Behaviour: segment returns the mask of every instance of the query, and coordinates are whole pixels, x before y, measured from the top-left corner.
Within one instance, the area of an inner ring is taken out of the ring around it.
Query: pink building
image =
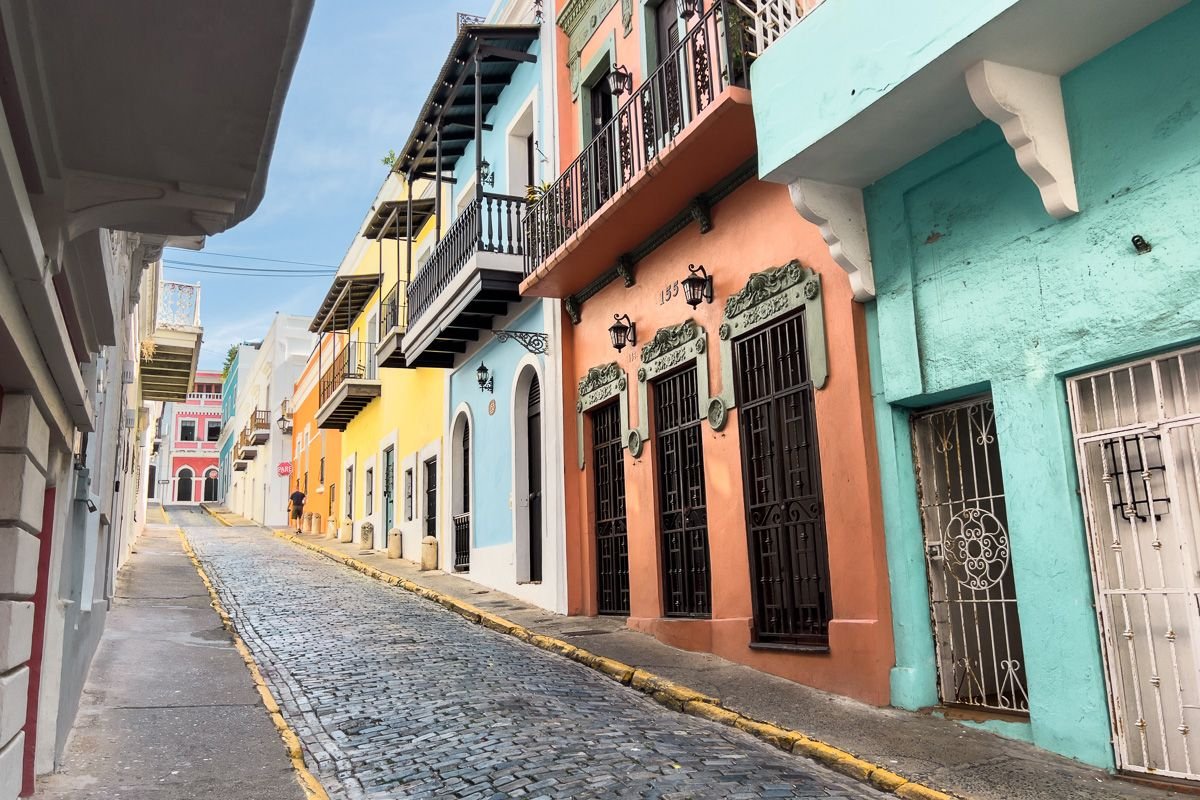
[[[160,464],[166,465],[166,474],[155,478],[157,492],[164,504],[181,504],[218,501],[218,443],[222,427],[222,375],[218,372],[197,371],[194,388],[183,403],[167,403],[164,408],[161,430],[167,445],[161,455]]]

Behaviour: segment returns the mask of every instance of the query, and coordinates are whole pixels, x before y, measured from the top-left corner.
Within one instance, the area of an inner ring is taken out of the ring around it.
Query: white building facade
[[[221,442],[232,441],[232,468],[223,503],[231,511],[267,527],[286,526],[291,480],[292,448],[291,437],[280,423],[285,417],[285,403],[289,402],[296,382],[299,378],[316,341],[316,336],[308,331],[309,319],[303,316],[278,314],[248,364],[240,364],[232,415],[226,422]]]

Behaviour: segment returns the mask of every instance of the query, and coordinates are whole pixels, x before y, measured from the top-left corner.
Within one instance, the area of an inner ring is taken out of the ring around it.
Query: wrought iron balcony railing
[[[428,261],[408,286],[408,323],[415,323],[431,306],[435,298],[443,292],[477,251],[521,256],[524,252],[523,246],[522,219],[526,205],[525,198],[500,194],[484,193],[481,200],[473,200],[452,223],[442,239],[438,243]]]
[[[407,289],[409,284],[405,281],[399,281],[387,294],[383,300],[379,321],[378,339],[382,342],[393,328],[403,331],[407,329],[408,296]]]
[[[160,282],[156,323],[159,328],[200,327],[199,309],[200,305],[200,286],[196,285],[164,280]]]
[[[531,205],[524,221],[526,234],[525,269],[527,276],[561,246],[621,189],[642,175],[653,159],[679,136],[728,86],[749,86],[749,16],[741,4],[730,0],[716,0],[647,79],[602,127],[572,164]]]
[[[377,380],[375,342],[349,342],[334,356],[332,364],[325,369],[320,382],[319,391],[319,403],[323,405],[346,380]]]

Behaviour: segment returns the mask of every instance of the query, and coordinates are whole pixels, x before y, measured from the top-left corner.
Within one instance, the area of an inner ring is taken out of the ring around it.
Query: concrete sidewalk
[[[1097,798],[1128,798],[1132,800],[1162,800],[1183,794],[1130,782],[1019,742],[993,735],[935,715],[877,708],[802,686],[708,654],[677,650],[648,636],[626,629],[619,617],[562,617],[459,577],[438,571],[420,572],[415,564],[323,537],[304,535],[296,537],[356,559],[376,569],[457,598],[544,635],[657,674],[720,699],[724,707],[801,732],[925,785],[973,800],[1093,800]]]
[[[40,780],[35,798],[62,800],[303,800],[304,795],[277,731],[271,723],[246,666],[210,604],[209,594],[182,548],[175,526],[151,523],[137,543],[135,553],[120,573],[107,628],[96,654],[61,771]]]

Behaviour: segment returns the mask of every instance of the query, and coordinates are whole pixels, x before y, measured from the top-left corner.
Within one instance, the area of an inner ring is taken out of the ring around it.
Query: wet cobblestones
[[[882,798],[887,796],[806,760],[780,752],[740,732],[668,710],[582,666],[475,625],[428,601],[372,580],[256,529],[216,528],[191,517],[182,521],[195,549],[304,746],[308,762],[335,800],[438,797],[463,799],[588,797],[619,798]]]

